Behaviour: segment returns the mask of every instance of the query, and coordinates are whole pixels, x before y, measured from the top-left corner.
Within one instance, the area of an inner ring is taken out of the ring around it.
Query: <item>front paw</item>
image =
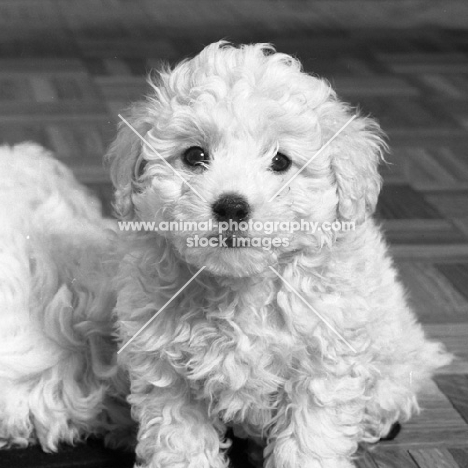
[[[349,459],[344,457],[330,458],[322,458],[312,455],[312,453],[305,453],[300,450],[296,441],[291,439],[279,443],[277,442],[273,452],[269,453],[268,446],[265,451],[266,461],[265,468],[355,468],[355,466]]]
[[[229,468],[229,463],[222,454],[213,455],[205,453],[186,455],[179,453],[172,453],[159,451],[148,463],[142,462],[137,462],[134,468]]]

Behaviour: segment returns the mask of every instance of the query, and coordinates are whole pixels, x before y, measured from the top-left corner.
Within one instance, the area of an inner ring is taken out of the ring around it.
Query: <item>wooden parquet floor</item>
[[[356,462],[359,468],[468,468],[468,6],[467,2],[408,1],[208,0],[191,1],[173,0],[0,0],[0,142],[9,144],[32,139],[55,151],[104,202],[105,215],[110,216],[111,187],[101,159],[115,132],[118,112],[146,92],[145,73],[162,61],[174,61],[196,53],[208,43],[225,37],[235,42],[272,42],[281,51],[299,56],[308,71],[327,77],[344,99],[374,115],[388,134],[392,152],[382,170],[385,182],[377,213],[387,234],[410,300],[429,335],[442,341],[459,358],[436,377],[421,399],[422,413],[404,425],[397,437],[365,451]],[[81,460],[72,466],[119,466],[117,461],[103,461],[93,447],[66,450],[67,455],[47,455],[44,462],[38,452],[0,453],[0,467],[71,466],[71,460]]]

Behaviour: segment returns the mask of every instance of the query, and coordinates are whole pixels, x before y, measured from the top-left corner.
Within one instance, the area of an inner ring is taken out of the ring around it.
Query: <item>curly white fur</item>
[[[38,145],[25,143],[14,147],[0,146],[0,447],[24,446],[38,441],[45,451],[56,451],[60,441],[72,443],[91,434],[109,434],[115,430],[122,430],[130,424],[125,407],[126,385],[115,363],[115,341],[112,337],[114,329],[111,313],[115,301],[110,285],[113,270],[106,260],[109,255],[110,227],[101,217],[99,202],[77,183],[70,171]]]
[[[113,181],[116,187],[116,207],[122,219],[153,221],[205,221],[212,217],[211,206],[223,193],[236,192],[248,200],[256,220],[313,221],[355,220],[356,230],[331,236],[330,248],[321,248],[318,234],[299,232],[289,235],[290,244],[269,251],[259,248],[188,248],[187,238],[195,232],[144,232],[123,233],[122,246],[126,254],[117,276],[117,306],[122,344],[128,341],[203,265],[207,268],[120,353],[130,373],[132,410],[140,425],[137,452],[141,466],[155,468],[219,468],[227,466],[225,426],[236,426],[249,436],[265,439],[265,468],[350,468],[359,441],[377,441],[397,419],[406,420],[417,408],[416,393],[435,369],[451,361],[440,345],[427,341],[407,302],[378,227],[372,218],[381,184],[377,169],[383,144],[377,123],[359,115],[273,202],[268,200],[352,115],[349,107],[339,101],[327,82],[302,72],[300,62],[264,44],[234,47],[222,42],[208,46],[196,57],[164,71],[151,80],[152,94],[129,111],[128,120],[152,144],[156,154],[123,125],[109,153]],[[182,163],[181,155],[191,146],[203,147],[212,157],[205,170],[193,170]],[[353,352],[267,267],[273,266],[333,327],[357,352]],[[268,169],[277,148],[293,160],[293,168],[283,175]],[[158,158],[166,158],[203,197],[205,203]],[[136,175],[143,159],[147,163],[142,176]],[[197,232],[202,237],[213,233]]]

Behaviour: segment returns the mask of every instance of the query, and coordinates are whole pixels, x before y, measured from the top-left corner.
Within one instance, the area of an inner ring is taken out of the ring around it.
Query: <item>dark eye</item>
[[[283,154],[278,152],[272,159],[271,164],[271,169],[276,172],[283,172],[287,171],[290,167],[292,163],[291,159],[286,156]]]
[[[142,157],[140,157],[137,161],[137,162],[135,166],[134,175],[136,180],[140,179],[143,175],[145,171],[148,164],[148,161]]]
[[[208,154],[205,150],[200,147],[194,146],[186,150],[183,155],[183,160],[186,165],[193,167],[201,165],[205,165],[209,163],[209,158]]]

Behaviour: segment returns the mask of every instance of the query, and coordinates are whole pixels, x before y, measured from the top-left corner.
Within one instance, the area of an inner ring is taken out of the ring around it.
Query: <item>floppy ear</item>
[[[378,172],[378,165],[382,158],[383,152],[387,147],[382,138],[383,134],[378,124],[373,119],[358,117],[349,125],[337,139],[337,143],[334,147],[332,159],[332,166],[337,186],[337,192],[339,200],[337,209],[338,219],[354,221],[358,224],[363,222],[374,213],[382,182],[381,177]]]
[[[143,142],[125,122],[121,121],[116,139],[112,143],[106,155],[106,162],[110,163],[110,173],[112,182],[115,188],[115,193],[114,208],[121,219],[132,219],[134,215],[133,195],[137,190],[135,186],[141,168],[145,161],[142,157],[142,148]],[[127,121],[138,133],[144,137],[151,127],[150,118],[147,111],[147,106],[146,102],[141,102],[136,104],[126,112],[123,116]]]

